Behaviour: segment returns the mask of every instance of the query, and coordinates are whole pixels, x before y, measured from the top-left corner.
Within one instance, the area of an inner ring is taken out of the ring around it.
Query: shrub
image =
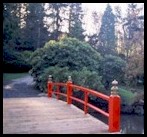
[[[24,60],[28,61],[31,56],[33,52],[31,51],[26,51],[28,50],[21,52],[22,56],[23,56]]]
[[[51,41],[45,44],[44,48],[38,49],[40,50],[35,51],[31,57],[31,62],[33,66],[36,66],[40,61],[41,63],[40,67],[44,67],[43,68],[56,65],[60,67],[64,67],[65,66],[69,67],[70,70],[80,70],[84,67],[87,67],[90,71],[94,70],[98,71],[100,58],[101,58],[99,53],[94,50],[91,46],[86,43],[78,41],[77,39],[69,38],[65,38],[67,39],[63,39],[60,41],[59,42]]]
[[[55,67],[51,66],[53,67],[46,68],[43,72],[38,75],[37,80],[37,87],[42,90],[47,91],[47,85],[46,87],[48,78],[49,75],[52,75],[54,83],[55,82],[62,82],[66,83],[69,75],[70,76],[72,77],[73,84],[80,85],[88,88],[95,89],[95,90],[102,89],[103,87],[103,85],[101,83],[101,77],[98,77],[96,72],[94,71],[90,71],[85,68],[85,67],[80,71],[75,71],[77,70],[71,71],[70,71],[68,67],[60,68],[62,67],[53,66]]]
[[[99,67],[99,63],[101,58],[100,54],[96,51],[88,44],[84,42],[80,42],[80,41],[74,38],[64,38],[58,42],[54,41],[50,41],[46,43],[44,47],[35,51],[32,55],[30,59],[30,61],[33,67],[32,68],[30,72],[36,82],[37,87],[43,90],[47,89],[46,88],[46,84],[48,75],[52,75],[55,81],[58,82],[66,82],[69,75],[72,76],[73,82],[78,85],[80,85],[94,89],[101,89],[103,86],[100,81],[101,81],[101,77],[99,75],[98,71]]]
[[[108,84],[107,87],[115,78],[118,82],[119,80],[119,83],[123,83],[124,77],[125,72],[124,71],[126,62],[125,64],[125,61],[120,58],[121,57],[110,55],[106,55],[101,61],[100,70],[100,74],[101,74],[103,78],[103,82],[106,84]]]
[[[7,72],[25,72],[29,70],[30,68],[31,70],[31,66],[20,52],[17,52],[10,48],[6,47],[4,47],[3,50],[3,58],[4,70],[2,71]]]

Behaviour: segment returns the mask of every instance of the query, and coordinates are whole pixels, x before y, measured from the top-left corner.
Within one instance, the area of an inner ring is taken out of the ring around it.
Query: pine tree
[[[67,4],[65,3],[49,3],[48,10],[50,13],[48,16],[48,19],[49,17],[51,23],[49,24],[50,34],[50,39],[57,40],[59,39],[61,34],[63,33],[62,30],[62,26],[64,26],[63,22],[64,22],[65,19],[64,16],[66,10]]]
[[[110,5],[108,4],[105,11],[104,10],[104,14],[102,18],[102,26],[101,24],[100,32],[98,38],[99,36],[98,47],[98,51],[103,55],[108,54],[112,54],[112,55],[116,54],[116,50],[115,37],[115,17],[112,11],[112,9]]]
[[[8,46],[10,48],[16,49],[21,43],[21,38],[20,21],[20,14],[18,14],[20,11],[20,3],[3,3],[3,44],[4,46]]]
[[[82,41],[82,39],[83,41],[85,37],[83,33],[84,33],[84,29],[82,27],[83,11],[82,10],[81,3],[72,3],[68,6],[70,7],[69,20],[69,35],[70,37],[74,37]]]
[[[28,5],[26,9],[27,10],[26,23],[25,27],[23,28],[24,38],[25,40],[24,45],[32,50],[35,49],[39,48],[44,46],[45,42],[47,42],[49,38],[48,35],[49,31],[48,33],[47,28],[44,27],[44,23],[43,20],[45,16],[44,8],[44,4],[42,3],[28,3]]]

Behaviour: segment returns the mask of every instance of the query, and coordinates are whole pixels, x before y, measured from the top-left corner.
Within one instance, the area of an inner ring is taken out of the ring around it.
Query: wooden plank
[[[83,111],[76,107],[72,105],[67,105],[67,103],[63,101],[54,99],[55,98],[39,97],[32,97],[28,98],[4,98],[3,101],[3,133],[6,134],[10,133],[13,134],[20,134],[18,133],[27,134],[31,134],[35,133],[40,134],[70,134],[68,133],[75,134],[109,134],[108,129],[108,125],[105,124],[92,116],[88,114],[85,115]]]

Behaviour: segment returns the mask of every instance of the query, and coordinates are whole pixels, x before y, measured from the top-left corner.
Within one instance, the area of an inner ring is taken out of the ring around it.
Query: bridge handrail
[[[73,85],[74,84],[70,85],[74,88],[76,88],[86,92],[86,91],[93,95],[95,95],[95,96],[103,99],[109,101],[109,96],[103,94],[94,90],[89,89],[81,86]]]
[[[71,79],[64,83],[59,82],[61,83],[52,82],[51,76],[49,76],[49,80],[47,85],[48,87],[48,97],[52,97],[52,93],[55,93],[58,100],[60,97],[60,95],[66,97],[67,101],[67,104],[72,104],[72,100],[74,100],[83,104],[84,104],[84,111],[86,115],[88,112],[88,107],[92,108],[93,109],[107,117],[108,117],[109,121],[108,126],[109,124],[109,131],[112,132],[118,132],[120,129],[120,98],[117,94],[117,86],[118,82],[114,80],[113,83],[112,81],[113,87],[111,89],[111,95],[109,96],[103,94],[94,90],[90,89],[80,86],[72,84],[72,83]],[[108,101],[109,108],[108,113],[101,109],[89,103],[88,102],[88,98],[89,94],[90,94],[103,99],[107,101]],[[72,96],[73,89],[77,89],[83,92],[84,92],[84,100],[80,99],[76,97]],[[66,89],[66,93],[61,93],[60,91],[60,87],[62,87],[63,85]],[[53,87],[56,86],[56,91],[53,91]]]

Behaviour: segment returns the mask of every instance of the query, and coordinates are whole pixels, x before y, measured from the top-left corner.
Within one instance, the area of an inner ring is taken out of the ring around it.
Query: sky
[[[108,3],[82,3],[83,10],[84,9],[90,11],[95,10],[99,12],[104,12],[105,9]],[[120,6],[121,9],[123,14],[126,14],[127,10],[127,5],[130,3],[109,3],[113,10],[115,6]],[[144,3],[137,3],[138,6],[140,6],[144,5]]]
[[[86,21],[85,25],[84,27],[86,28],[86,32],[84,33],[90,34],[90,35],[94,33],[95,31],[95,27],[93,23],[92,25],[92,21],[91,16],[92,11],[96,11],[101,14],[103,15],[104,11],[105,10],[108,3],[82,3],[82,7],[84,11],[84,12],[86,15],[84,17],[84,21]],[[120,3],[122,4],[118,3],[109,3],[113,10],[114,12],[114,7],[116,6],[120,6],[121,9],[124,9],[122,11],[124,15],[125,15],[125,14],[127,7],[127,3]]]
[[[86,14],[85,18],[86,22],[85,26],[87,31],[86,32],[86,33],[91,34],[94,32],[93,27],[93,26],[92,22],[90,18],[90,13],[91,15],[92,11],[96,11],[102,14],[103,15],[105,9],[108,3],[82,3],[82,7],[84,11]],[[122,16],[125,16],[127,12],[127,7],[128,3],[109,3],[113,10],[114,13],[114,7],[116,6],[120,6],[120,7],[122,11]],[[143,5],[144,7],[144,3],[138,3],[138,6],[142,6]]]
[[[97,11],[98,13],[100,13],[101,16],[103,15],[104,12],[108,3],[82,3],[82,7],[85,15],[83,21],[84,22],[84,25],[83,26],[86,31],[85,31],[85,34],[91,35],[94,34],[95,32],[97,32],[96,28],[95,28],[95,25],[93,24],[93,20],[92,20],[91,13],[92,13],[92,11]],[[119,6],[121,9],[122,10],[122,16],[125,16],[127,14],[127,7],[129,3],[109,3],[112,8],[114,13],[114,8],[115,6]],[[68,25],[67,22],[64,22],[65,27],[63,27],[63,29],[65,32],[68,32],[68,27],[66,27]],[[138,3],[139,6],[141,6],[144,5],[144,3]],[[47,22],[50,22],[49,19],[47,19]],[[67,25],[65,25],[66,23]]]
[[[94,10],[102,12],[104,11],[108,3],[82,3],[82,7],[87,9],[88,7],[88,10],[92,10],[90,11]],[[127,3],[109,3],[113,9],[115,7],[113,6],[118,6],[118,5],[122,8],[124,9],[122,10],[126,10],[127,8]]]

